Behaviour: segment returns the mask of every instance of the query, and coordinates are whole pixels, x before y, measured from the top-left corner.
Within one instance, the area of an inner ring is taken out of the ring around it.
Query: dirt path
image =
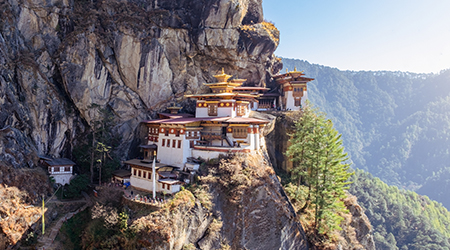
[[[93,204],[89,196],[84,192],[82,192],[83,195],[86,201],[86,204],[82,207],[73,212],[66,213],[63,217],[59,219],[59,221],[46,231],[46,234],[42,237],[38,239],[39,244],[40,243],[44,245],[40,247],[37,249],[42,250],[54,249],[56,248],[52,247],[54,239],[55,239],[61,227],[65,221],[69,219],[74,215],[82,211]]]

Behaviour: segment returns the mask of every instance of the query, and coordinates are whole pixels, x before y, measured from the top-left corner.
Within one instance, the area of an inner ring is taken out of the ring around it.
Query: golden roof
[[[217,75],[214,75],[214,77],[218,80],[219,84],[221,82],[227,82],[230,77],[231,79],[232,75],[228,75],[224,73],[224,68],[222,68],[222,73]]]

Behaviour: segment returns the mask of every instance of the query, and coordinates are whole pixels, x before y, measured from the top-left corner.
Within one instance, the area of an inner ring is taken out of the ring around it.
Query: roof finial
[[[294,69],[295,73],[297,70],[295,66]]]
[[[286,68],[286,73],[288,73],[288,68]]]
[[[224,68],[222,66],[222,74],[226,74],[224,72]]]

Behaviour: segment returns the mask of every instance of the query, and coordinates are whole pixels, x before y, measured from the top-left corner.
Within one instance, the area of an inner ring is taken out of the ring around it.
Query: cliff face
[[[8,127],[15,130],[16,136],[24,139],[15,146],[29,149],[32,154],[46,154],[56,156],[70,156],[72,148],[87,130],[91,121],[98,118],[98,114],[88,107],[93,103],[112,109],[115,122],[114,132],[122,134],[121,152],[128,152],[139,122],[150,117],[167,106],[173,101],[186,104],[183,94],[196,93],[204,90],[202,83],[211,81],[213,75],[223,68],[230,74],[247,79],[250,85],[263,85],[273,72],[279,70],[280,66],[273,56],[273,52],[278,44],[279,33],[272,24],[263,22],[261,0],[230,0],[150,1],[130,0],[124,1],[8,0],[0,3],[0,129]],[[21,157],[19,153],[6,152],[5,147],[0,147],[0,157],[10,159],[3,163],[16,168],[34,164],[36,157]]]
[[[134,220],[131,227],[136,233],[136,239],[132,248],[136,249],[144,247],[148,249],[201,249],[205,250],[214,249],[266,249],[301,250],[308,249],[306,236],[294,210],[283,190],[272,168],[265,158],[261,154],[247,155],[239,155],[212,160],[202,166],[203,176],[199,177],[200,181],[175,195],[173,199],[160,210]]]

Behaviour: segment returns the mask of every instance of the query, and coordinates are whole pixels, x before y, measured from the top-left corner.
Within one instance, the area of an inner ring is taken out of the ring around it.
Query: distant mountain
[[[365,213],[372,225],[374,240],[376,249],[402,249],[414,250],[431,249],[435,250],[442,249],[450,249],[450,212],[440,204],[414,192],[399,189],[395,186],[389,186],[382,182],[379,178],[375,178],[370,174],[358,169],[352,179],[349,192],[358,197],[358,203],[365,209]]]
[[[443,203],[446,207],[450,209],[450,196],[443,193],[442,187],[450,187],[450,70],[445,70],[437,74],[420,74],[405,72],[373,71],[341,71],[335,68],[312,64],[306,61],[283,58],[284,68],[303,70],[306,76],[316,78],[309,85],[309,99],[331,118],[339,132],[343,134],[344,144],[354,163],[353,167],[366,170],[389,184],[410,189]]]

